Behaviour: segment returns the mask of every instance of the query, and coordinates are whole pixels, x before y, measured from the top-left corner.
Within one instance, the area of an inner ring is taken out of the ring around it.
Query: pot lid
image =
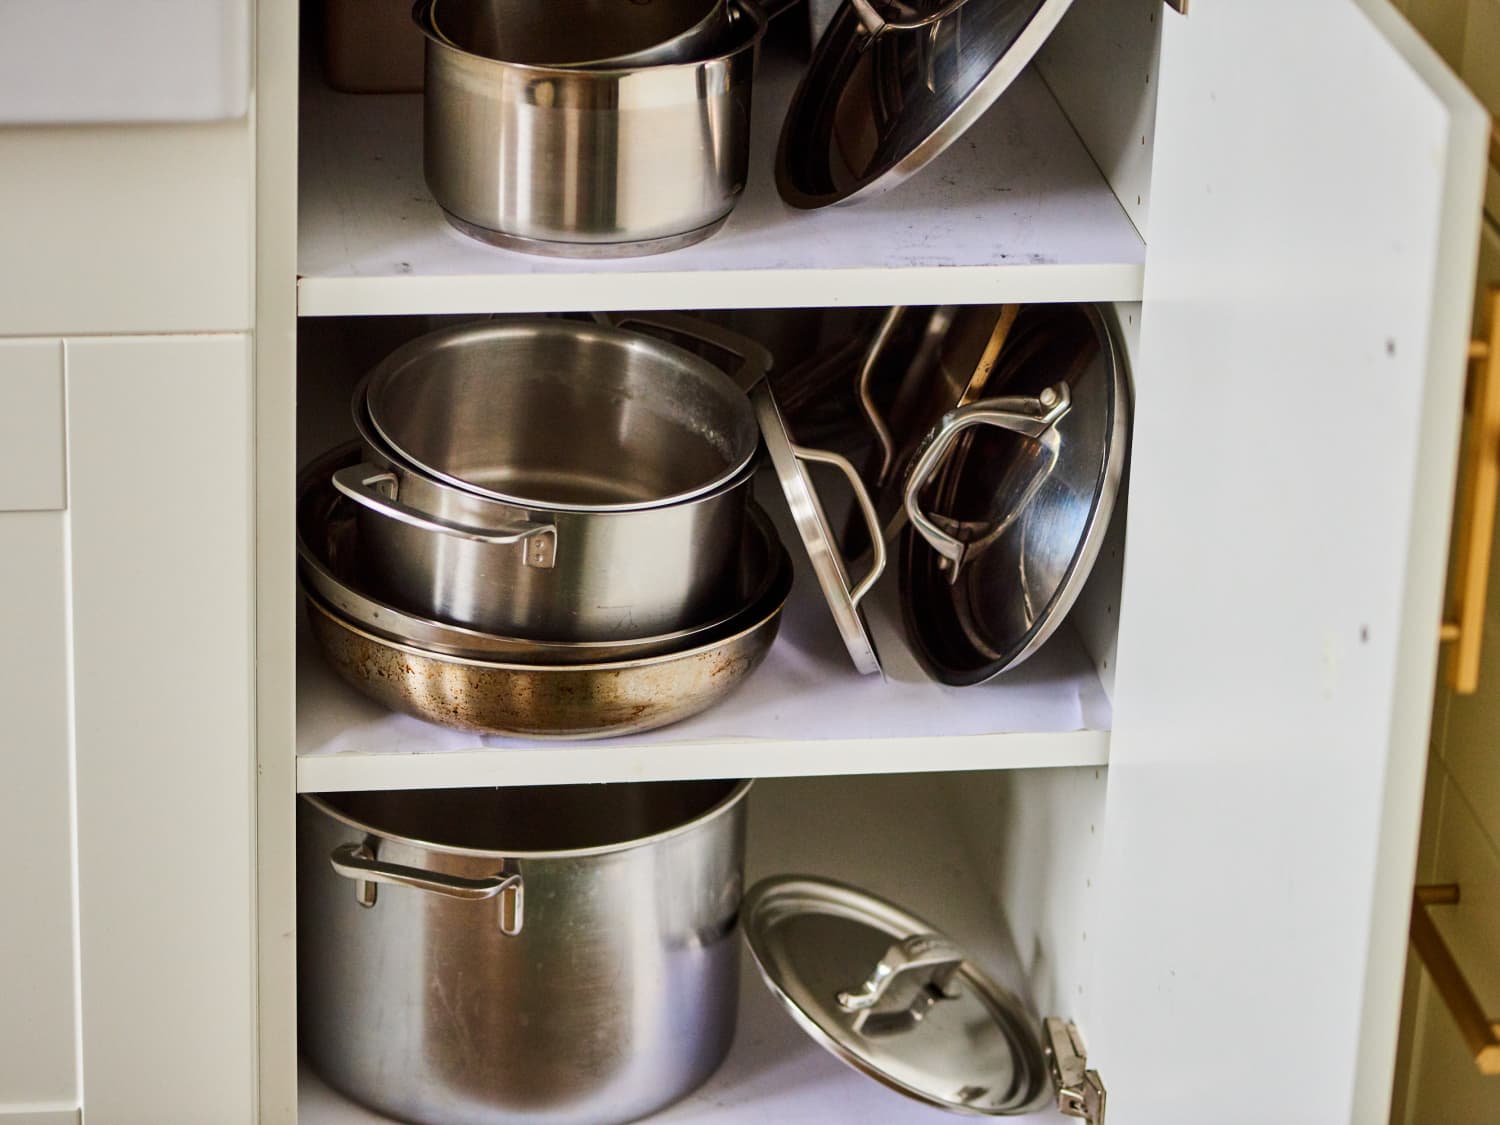
[[[791,437],[768,382],[761,381],[750,392],[765,444],[791,513],[819,583],[853,663],[861,675],[880,672],[878,655],[860,604],[885,569],[886,553],[875,509],[857,471],[846,458],[836,453],[797,445]],[[850,483],[857,506],[872,531],[873,546],[866,575],[853,585],[848,568],[816,488],[806,467],[808,463],[823,463],[838,469]]]
[[[980,399],[947,414],[913,457],[905,483],[904,502],[910,524],[902,537],[900,579],[906,627],[928,671],[945,683],[963,686],[984,681],[1024,661],[1052,635],[1076,599],[1092,567],[1110,520],[1125,460],[1129,402],[1124,370],[1101,312],[1092,305],[1026,305],[1016,317]]]
[[[1060,20],[1072,0],[845,0],[819,41],[783,123],[776,161],[777,186],[782,198],[797,208],[813,208],[878,193],[915,174],[961,136],[1016,78]]]
[[[803,876],[778,876],[752,886],[742,905],[746,941],[768,986],[812,1039],[854,1068],[919,1101],[952,1111],[998,1116],[1025,1113],[1038,1107],[1053,1092],[1051,1072],[1036,1021],[1018,999],[978,968],[963,949],[921,919],[876,896],[836,881]]]

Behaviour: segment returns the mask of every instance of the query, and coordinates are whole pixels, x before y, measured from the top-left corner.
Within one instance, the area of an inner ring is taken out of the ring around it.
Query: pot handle
[[[382,862],[375,857],[371,848],[364,844],[344,844],[335,848],[330,855],[330,863],[336,874],[356,881],[358,901],[364,907],[374,907],[377,898],[376,884],[400,886],[468,901],[486,900],[501,896],[499,926],[502,933],[511,936],[521,933],[523,923],[523,881],[519,874],[501,874],[476,878],[464,877]]]
[[[857,606],[883,573],[887,561],[886,546],[877,512],[858,472],[846,458],[836,453],[789,443],[790,451],[798,460],[826,464],[837,468],[848,480],[861,513],[866,523],[872,546],[872,559],[870,569],[863,579],[849,593],[850,606]],[[839,557],[840,569],[848,573],[847,562]],[[829,549],[839,555],[837,546],[830,540]]]
[[[956,12],[966,4],[969,0],[949,0],[935,11],[913,20],[889,20],[878,11],[870,0],[849,0],[863,30],[873,38],[890,31],[904,32],[918,30],[932,26]]]
[[[937,526],[921,507],[918,495],[947,455],[953,443],[962,432],[976,426],[987,425],[1019,433],[1032,438],[1041,438],[1069,411],[1071,400],[1066,382],[1044,389],[1036,398],[1016,396],[983,400],[947,413],[927,437],[908,475],[904,493],[904,507],[914,528],[951,567],[950,581],[956,581],[970,545],[950,535]],[[1043,477],[1039,474],[1033,482],[1032,489],[1039,485]]]
[[[395,496],[400,480],[394,472],[367,462],[335,470],[331,479],[335,488],[347,498],[381,515],[412,527],[477,542],[498,545],[523,544],[524,565],[542,569],[554,568],[556,561],[556,529],[552,524],[520,520],[511,521],[491,529],[477,528],[443,521],[402,502]],[[388,486],[392,495],[382,495],[375,486]]]
[[[898,324],[908,309],[904,306],[894,306],[886,312],[867,349],[857,378],[857,391],[861,407],[878,441],[881,451],[881,462],[876,478],[877,485],[883,482],[890,470],[894,457],[894,441],[888,425],[880,413],[871,396],[870,383],[874,372]]]
[[[734,357],[738,362],[734,370],[726,372],[741,389],[747,392],[764,378],[772,367],[773,358],[769,350],[757,341],[695,317],[672,312],[628,312],[624,313],[595,313],[596,319],[607,325],[619,328],[634,324],[654,328],[693,339],[719,349]]]

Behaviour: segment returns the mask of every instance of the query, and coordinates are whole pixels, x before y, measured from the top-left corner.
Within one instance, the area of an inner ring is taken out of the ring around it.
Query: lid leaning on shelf
[[[921,1102],[959,1113],[1004,1116],[1033,1112],[1054,1095],[1063,1113],[1103,1125],[1106,1093],[1097,1072],[1090,1070],[1074,1026],[1058,1018],[1037,1022],[1019,999],[976,966],[965,950],[923,920],[868,892],[828,879],[787,875],[765,879],[750,889],[742,905],[745,939],[766,983],[798,1023],[818,1043],[855,1069]]]
[[[887,190],[920,170],[961,136],[1010,85],[1056,27],[1072,0],[918,0],[914,4],[887,0],[845,0],[824,32],[784,120],[776,158],[778,192],[790,205],[807,209],[853,200]]]

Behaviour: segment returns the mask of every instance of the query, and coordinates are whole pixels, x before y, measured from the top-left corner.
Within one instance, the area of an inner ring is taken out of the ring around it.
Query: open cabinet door
[[[1383,0],[1194,0],[1186,18],[1165,10],[1128,530],[1095,986],[1087,1012],[1088,1053],[1109,1086],[1111,1124],[1384,1122],[1388,1108],[1456,455],[1487,128],[1484,112]]]

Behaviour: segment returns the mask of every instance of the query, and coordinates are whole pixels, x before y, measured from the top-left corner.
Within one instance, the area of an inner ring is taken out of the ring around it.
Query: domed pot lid
[[[752,886],[741,907],[746,942],[769,988],[811,1038],[850,1066],[919,1101],[956,1112],[997,1116],[1021,1114],[1038,1108],[1053,1091],[1052,1073],[1039,1022],[1018,999],[977,967],[964,950],[920,918],[871,893],[831,880],[786,874]]]
[[[775,164],[779,194],[792,206],[809,209],[876,194],[903,181],[928,164],[966,131],[1018,76],[1059,22],[1072,0],[845,0],[821,37],[784,120]]]
[[[1053,634],[1075,601],[1095,561],[1110,520],[1124,467],[1128,434],[1129,397],[1124,368],[1100,310],[1092,305],[1038,305],[1021,308],[990,373],[983,398],[948,413],[913,457],[905,480],[904,503],[909,522],[900,545],[901,602],[907,631],[923,664],[941,682],[960,686],[979,683],[1023,662]]]

